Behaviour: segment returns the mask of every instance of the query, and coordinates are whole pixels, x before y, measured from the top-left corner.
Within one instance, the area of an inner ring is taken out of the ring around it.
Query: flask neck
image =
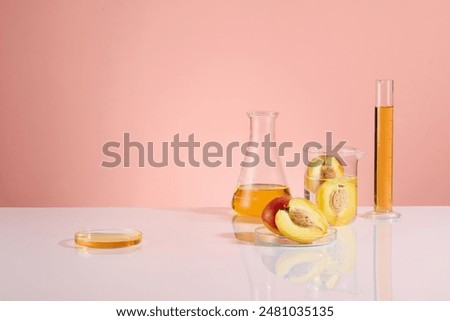
[[[275,141],[275,120],[279,113],[273,112],[249,112],[248,115],[250,118],[250,141],[259,142],[264,141],[265,136],[269,134],[271,141]]]

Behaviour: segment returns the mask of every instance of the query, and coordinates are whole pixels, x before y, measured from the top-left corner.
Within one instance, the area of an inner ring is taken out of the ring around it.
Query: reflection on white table
[[[255,245],[254,229],[262,224],[259,219],[236,216],[227,208],[175,209],[41,208],[0,208],[0,300],[450,300],[450,257],[448,253],[450,217],[450,207],[401,207],[402,221],[393,224],[377,223],[359,218],[351,225],[337,229],[336,243],[314,247],[280,247]],[[76,246],[73,241],[73,234],[79,230],[97,228],[125,228],[136,228],[144,233],[142,243],[137,246],[119,249],[94,249]],[[360,214],[368,208],[360,208]]]

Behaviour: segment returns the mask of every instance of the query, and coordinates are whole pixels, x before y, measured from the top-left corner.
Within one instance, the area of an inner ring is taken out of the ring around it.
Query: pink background
[[[159,142],[170,140],[178,131],[184,139],[192,132],[202,143],[213,140],[224,143],[247,140],[249,123],[245,111],[257,109],[280,111],[277,126],[278,141],[292,141],[297,147],[310,140],[323,141],[326,131],[333,131],[336,140],[347,140],[368,153],[360,164],[360,205],[372,205],[373,165],[373,124],[374,82],[378,77],[395,79],[395,204],[400,205],[450,205],[449,173],[450,41],[450,2],[445,0],[413,1],[388,0],[366,1],[347,0],[335,1],[114,1],[110,0],[58,1],[34,1],[0,0],[0,206],[228,206],[238,178],[240,157],[237,153],[233,167],[205,168],[150,168],[120,168],[109,169],[101,167],[103,142],[122,140],[123,132],[130,132],[133,140]],[[301,197],[303,166],[286,170],[291,190]]]

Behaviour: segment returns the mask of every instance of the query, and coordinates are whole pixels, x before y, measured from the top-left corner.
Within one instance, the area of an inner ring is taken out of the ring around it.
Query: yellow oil
[[[291,195],[288,187],[283,185],[267,184],[252,184],[250,185],[243,185],[239,186],[233,196],[232,203],[232,207],[239,215],[261,216],[264,207],[273,199],[280,196]]]
[[[141,242],[142,236],[140,232],[132,230],[132,231],[125,230],[123,231],[106,231],[98,230],[100,231],[95,231],[77,232],[75,235],[75,241],[78,245],[95,248],[114,248],[127,247],[139,244]]]
[[[392,211],[392,194],[393,182],[392,178],[393,166],[393,106],[375,107],[375,180],[374,193],[375,211],[381,211],[385,212]]]

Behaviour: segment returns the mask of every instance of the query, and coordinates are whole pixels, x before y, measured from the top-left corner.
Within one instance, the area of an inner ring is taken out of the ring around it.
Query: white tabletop
[[[358,217],[351,226],[338,229],[336,243],[321,247],[295,248],[256,246],[253,242],[253,232],[259,222],[250,222],[244,217],[234,217],[227,208],[172,209],[98,208],[0,208],[0,300],[267,300],[450,300],[450,257],[448,247],[450,243],[450,207],[398,207],[403,216],[399,223],[378,225]],[[139,245],[123,249],[103,250],[77,247],[73,241],[73,233],[84,228],[134,228],[143,231],[143,242]],[[361,213],[369,208],[360,208]]]

